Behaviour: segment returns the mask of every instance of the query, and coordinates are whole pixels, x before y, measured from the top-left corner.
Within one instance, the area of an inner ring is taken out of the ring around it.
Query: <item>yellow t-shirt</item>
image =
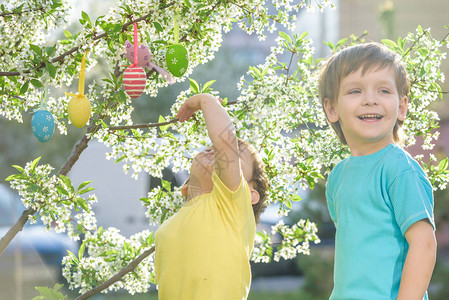
[[[251,280],[251,275],[249,259],[253,246],[255,231],[255,221],[251,203],[250,191],[247,183],[242,177],[238,189],[233,193],[223,184],[214,171],[212,179],[214,185],[211,193],[201,195],[185,203],[177,213],[163,223],[156,233],[155,240],[156,247],[155,258],[155,264],[156,280],[158,284],[158,300],[237,300],[246,299],[248,294]]]

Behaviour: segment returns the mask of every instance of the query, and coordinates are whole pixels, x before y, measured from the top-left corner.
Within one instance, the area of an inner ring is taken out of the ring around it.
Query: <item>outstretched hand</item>
[[[180,122],[183,122],[189,120],[195,112],[201,109],[201,104],[200,102],[201,98],[197,96],[193,96],[188,99],[184,103],[180,108],[177,114],[177,117]]]
[[[177,114],[177,117],[180,122],[183,122],[188,120],[192,117],[194,113],[201,109],[201,101],[206,99],[200,95],[195,95],[186,100],[184,103],[180,108]],[[221,104],[223,100],[219,98],[218,100]]]

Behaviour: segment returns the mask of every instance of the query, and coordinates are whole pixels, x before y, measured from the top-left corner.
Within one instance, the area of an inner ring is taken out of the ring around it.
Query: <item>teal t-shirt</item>
[[[392,300],[397,298],[403,267],[408,250],[408,244],[404,235],[411,224],[426,218],[434,227],[432,188],[421,167],[410,155],[395,145],[390,145],[371,155],[356,157],[352,156],[339,163],[330,173],[326,187],[326,194],[329,211],[336,228],[334,279],[334,287],[330,300]],[[422,299],[427,299],[427,295]]]

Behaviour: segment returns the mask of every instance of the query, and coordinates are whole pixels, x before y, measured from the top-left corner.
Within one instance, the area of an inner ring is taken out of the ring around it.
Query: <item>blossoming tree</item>
[[[124,288],[132,294],[147,291],[153,282],[153,259],[154,243],[153,232],[145,230],[125,239],[116,229],[98,227],[91,206],[97,199],[91,192],[95,183],[87,181],[76,188],[67,175],[91,140],[98,140],[109,148],[107,158],[125,162],[126,172],[135,177],[142,171],[161,178],[163,169],[169,167],[176,171],[187,169],[198,148],[207,143],[206,129],[199,113],[193,121],[180,124],[174,117],[180,105],[193,93],[212,92],[224,99],[223,104],[233,118],[239,136],[255,145],[262,155],[270,181],[269,203],[279,203],[280,215],[288,215],[300,189],[309,188],[350,152],[339,144],[333,132],[327,125],[317,94],[316,69],[321,59],[313,58],[314,46],[305,33],[290,35],[281,32],[264,64],[248,69],[249,80],[242,78],[239,84],[240,98],[227,100],[226,94],[211,90],[210,83],[200,86],[193,80],[189,89],[180,93],[168,116],[161,116],[158,124],[134,124],[132,119],[133,101],[122,88],[123,66],[131,64],[125,57],[124,42],[133,40],[133,24],[139,25],[139,43],[149,46],[154,64],[166,68],[165,54],[169,45],[175,40],[184,45],[189,55],[189,64],[185,74],[173,82],[184,80],[199,65],[211,60],[220,46],[223,34],[236,25],[249,34],[256,33],[262,40],[267,30],[274,31],[279,24],[293,29],[295,12],[313,4],[323,8],[329,5],[328,1],[287,1],[273,0],[271,9],[263,0],[208,0],[138,1],[118,0],[106,15],[93,20],[84,11],[79,21],[84,27],[76,34],[65,31],[66,38],[49,45],[45,38],[47,30],[60,27],[68,17],[68,4],[66,0],[28,0],[19,2],[6,0],[0,7],[0,87],[0,115],[12,121],[22,122],[22,113],[44,106],[54,118],[57,129],[62,135],[72,128],[67,110],[69,97],[53,97],[42,92],[46,88],[68,86],[77,80],[84,52],[88,71],[100,57],[107,62],[111,72],[107,77],[95,79],[85,92],[93,110],[83,136],[78,142],[63,167],[56,172],[51,165],[39,165],[39,159],[33,159],[23,167],[15,166],[18,172],[6,178],[20,195],[26,210],[0,242],[0,255],[28,220],[33,222],[39,218],[49,227],[59,232],[66,232],[74,241],[83,237],[79,253],[68,253],[63,262],[63,273],[70,287],[80,291],[79,299],[85,299],[96,293]],[[408,117],[403,127],[407,146],[415,143],[415,135],[424,137],[424,148],[431,148],[437,136],[438,116],[426,107],[443,94],[439,84],[444,78],[438,67],[445,56],[441,49],[448,42],[434,40],[429,31],[418,28],[416,32],[394,41],[385,39],[385,44],[402,55],[411,75],[412,91]],[[272,233],[280,233],[283,238],[280,245],[272,245],[270,233],[258,232],[252,258],[255,262],[267,262],[276,248],[274,259],[295,257],[299,253],[309,253],[309,242],[319,242],[315,224],[308,220],[302,220],[290,227],[280,222],[272,228]],[[177,211],[182,203],[180,190],[162,179],[162,186],[153,189],[140,201],[147,208],[148,223],[160,224]],[[445,188],[447,181],[447,159],[439,160],[431,155],[431,161],[422,164],[435,188]],[[151,68],[146,73],[146,93],[155,96],[161,87],[169,86],[166,78]],[[332,52],[363,40],[354,36],[335,43],[327,43]]]

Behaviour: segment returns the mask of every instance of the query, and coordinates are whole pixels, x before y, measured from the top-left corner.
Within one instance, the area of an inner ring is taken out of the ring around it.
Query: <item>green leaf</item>
[[[86,181],[82,183],[78,186],[77,190],[80,190],[89,184],[93,182],[94,181]]]
[[[30,49],[34,51],[34,52],[40,56],[42,56],[42,50],[39,46],[32,44],[30,44]]]
[[[91,27],[92,25],[92,24],[91,20],[89,16],[86,12],[82,11],[82,19],[86,21]]]
[[[96,189],[93,187],[88,187],[84,189],[77,192],[78,195],[79,193],[79,195],[87,193]]]
[[[85,251],[85,244],[86,240],[84,240],[79,249],[78,253],[78,257],[80,260],[83,256]]]
[[[39,80],[35,79],[31,79],[30,81],[32,85],[38,88],[42,88],[43,86],[41,82]]]
[[[292,201],[297,202],[302,200],[302,199],[299,195],[295,194],[293,194],[291,198]]]
[[[41,295],[42,296],[47,298],[48,299],[52,299],[52,293],[51,295],[50,291],[48,287],[35,287],[35,288]]]
[[[304,32],[299,36],[298,40],[303,40],[309,33],[310,32],[306,31]]]
[[[421,25],[418,25],[417,30],[419,34],[423,34],[423,30]]]
[[[35,169],[37,165],[41,158],[42,157],[39,157],[34,160],[33,161],[30,166],[31,172],[34,173],[35,173]]]
[[[71,251],[67,250],[68,255],[69,255],[73,262],[77,264],[79,261],[78,257],[73,253]]]
[[[70,180],[71,179],[67,177],[67,176],[60,174],[59,177],[67,187],[73,186],[72,185]]]
[[[161,178],[161,183],[163,188],[169,192],[171,191],[171,183],[169,181],[162,179]]]
[[[335,50],[335,47],[333,43],[331,42],[326,41],[322,43],[324,43],[324,44],[331,48],[331,50]]]
[[[68,30],[64,30],[64,34],[67,39],[72,39],[73,37],[72,32],[71,34]]]
[[[280,36],[291,44],[292,44],[292,40],[290,36],[287,34],[281,31],[279,31],[279,34]]]
[[[25,94],[27,92],[29,85],[29,81],[28,81],[26,82],[22,85],[22,86],[20,90],[20,94]]]
[[[15,174],[8,176],[5,180],[5,181],[18,180],[25,180],[28,178],[25,175],[21,174]]]
[[[165,123],[166,121],[166,119],[161,115],[159,115],[158,123]],[[159,126],[159,127],[161,131],[162,132],[167,130],[170,125],[161,125],[163,126]]]
[[[438,171],[442,173],[443,172],[447,170],[449,164],[448,162],[448,158],[445,158],[445,159],[441,161],[438,165]]]
[[[125,159],[126,157],[127,156],[123,156],[114,161],[114,163],[117,163]]]
[[[56,49],[56,45],[52,47],[46,47],[45,50],[48,57],[49,57],[54,53]]]
[[[12,165],[12,167],[13,167],[23,174],[25,174],[25,170],[20,166],[16,165]]]
[[[383,44],[384,44],[391,49],[397,49],[398,47],[398,45],[393,41],[389,39],[383,39],[381,40]]]
[[[51,8],[54,9],[55,9],[59,7],[63,6],[63,4],[61,0],[53,0],[52,3]]]
[[[61,194],[68,196],[70,196],[68,191],[64,188],[62,186],[58,185],[57,188],[58,192]]]
[[[146,239],[146,243],[147,245],[151,245],[154,241],[154,239],[153,232],[151,232]]]
[[[403,39],[400,37],[398,37],[398,41],[397,43],[400,49],[403,50],[405,45],[405,39]]]
[[[78,205],[82,207],[86,212],[89,212],[90,211],[88,206],[86,200],[80,197],[79,196],[76,201]]]
[[[70,189],[71,193],[74,193],[74,188],[69,177],[65,176],[61,174],[60,173],[59,177],[68,188]]]
[[[190,84],[190,88],[192,92],[193,93],[195,94],[199,94],[199,90],[200,90],[198,83],[193,79],[189,78]]]
[[[315,185],[314,178],[309,176],[308,175],[306,179],[308,183],[310,189],[313,190]]]
[[[189,8],[191,8],[192,5],[191,4],[189,0],[184,0],[185,5]]]
[[[61,289],[63,286],[64,288],[64,284],[55,283],[53,290],[57,291]]]
[[[216,80],[212,80],[207,82],[206,82],[203,87],[202,92],[203,93],[208,93],[209,91],[210,86],[215,82],[216,82]]]
[[[52,78],[55,78],[57,70],[55,66],[49,62],[46,63],[46,68],[48,72]]]
[[[223,100],[222,98],[222,106],[225,107],[226,106],[228,102],[228,98],[226,96]]]
[[[346,44],[348,40],[348,38],[344,38],[340,40],[339,40],[336,45],[336,48],[339,48]]]
[[[161,24],[160,24],[157,22],[153,22],[154,28],[156,28],[156,31],[159,32],[165,31],[164,30],[164,28],[162,28]]]

